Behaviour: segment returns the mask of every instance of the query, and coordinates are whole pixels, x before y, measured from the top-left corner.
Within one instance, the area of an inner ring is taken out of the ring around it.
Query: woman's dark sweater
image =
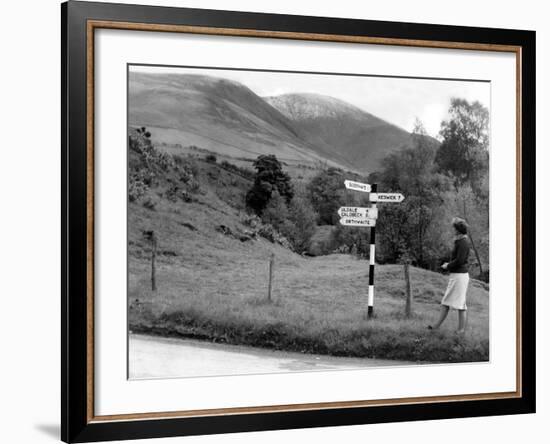
[[[447,269],[449,272],[456,273],[468,273],[468,260],[470,248],[469,243],[466,235],[455,240],[454,247],[451,256],[451,260],[448,264]]]

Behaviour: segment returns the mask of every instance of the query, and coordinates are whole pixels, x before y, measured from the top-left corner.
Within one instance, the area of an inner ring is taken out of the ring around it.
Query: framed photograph
[[[535,412],[535,32],[527,31],[68,1],[62,7],[62,440],[81,442],[527,413]]]

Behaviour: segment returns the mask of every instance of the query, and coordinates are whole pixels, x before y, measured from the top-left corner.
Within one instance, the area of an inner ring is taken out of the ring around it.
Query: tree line
[[[350,252],[367,257],[369,246],[369,230],[340,226],[337,211],[340,206],[365,205],[368,197],[346,191],[343,185],[345,178],[377,183],[380,191],[402,193],[407,198],[399,205],[383,205],[377,223],[377,261],[389,263],[407,263],[434,270],[448,257],[452,240],[450,221],[454,215],[464,218],[470,224],[470,237],[474,254],[476,275],[485,281],[489,280],[489,111],[480,103],[453,97],[450,104],[448,118],[441,123],[439,141],[428,136],[422,123],[417,119],[412,134],[410,147],[391,152],[384,158],[379,169],[365,177],[355,175],[338,168],[330,167],[321,171],[305,184],[294,183],[275,155],[260,155],[253,165],[256,171],[253,184],[246,196],[246,203],[249,209],[259,215],[265,223],[269,223],[289,239],[297,252],[311,252],[314,246],[317,250],[314,254],[327,254],[335,251]],[[318,226],[330,226],[329,235],[313,246],[312,241]]]

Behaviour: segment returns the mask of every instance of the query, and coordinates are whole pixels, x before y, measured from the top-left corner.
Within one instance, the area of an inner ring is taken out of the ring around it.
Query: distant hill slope
[[[356,168],[363,171],[372,172],[378,168],[382,159],[391,151],[410,146],[411,142],[410,133],[361,109],[341,100],[328,96],[314,94],[302,93],[300,94],[287,94],[263,98],[269,103],[292,121],[297,131],[301,136],[319,147],[321,152],[337,152]],[[435,139],[430,139],[435,143]]]
[[[145,126],[151,131],[153,142],[187,146],[194,145],[207,150],[235,157],[253,159],[262,154],[275,154],[280,159],[288,163],[316,165],[320,162],[358,172],[369,173],[378,169],[383,158],[390,152],[410,145],[412,140],[408,132],[357,107],[333,97],[314,94],[289,94],[262,98],[240,82],[205,75],[145,73],[131,72],[129,76],[129,126]],[[439,143],[434,139],[429,138],[435,144]]]
[[[129,76],[129,125],[134,126],[145,126],[151,130],[154,141],[185,145],[196,145],[202,148],[230,155],[254,158],[261,154],[275,154],[282,160],[311,163],[326,161],[336,166],[351,167],[337,152],[319,152],[298,134],[292,122],[284,115],[248,88],[240,83],[226,79],[202,75],[184,74],[154,74],[133,72]]]

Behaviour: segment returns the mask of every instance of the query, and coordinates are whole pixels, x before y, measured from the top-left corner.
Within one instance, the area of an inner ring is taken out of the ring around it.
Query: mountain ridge
[[[378,169],[384,157],[393,151],[412,146],[411,133],[354,105],[331,96],[307,93],[291,93],[277,96],[264,97],[270,104],[292,120],[301,135],[314,143],[324,147],[324,151],[331,150],[340,152],[346,160],[363,171],[374,171]]]
[[[290,162],[314,164],[321,162],[328,165],[365,173],[372,172],[378,169],[383,158],[392,151],[412,145],[411,134],[401,128],[341,99],[332,96],[314,93],[291,93],[274,96],[262,97],[240,82],[220,77],[198,74],[151,73],[129,72],[128,120],[130,125],[149,127],[156,142],[185,145],[195,145],[218,153],[250,158],[262,154],[273,154]]]

